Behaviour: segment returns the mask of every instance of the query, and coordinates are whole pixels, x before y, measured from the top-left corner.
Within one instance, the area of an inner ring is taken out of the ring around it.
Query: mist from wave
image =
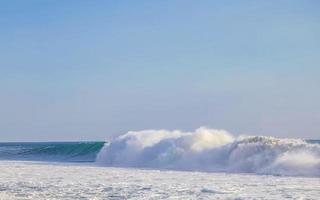
[[[96,161],[98,165],[125,167],[155,168],[160,169],[187,170],[205,171],[212,172],[232,172],[298,176],[320,176],[320,145],[315,142],[313,144],[301,139],[284,139],[262,136],[244,136],[236,137],[223,130],[218,130],[202,127],[192,132],[156,130],[131,131],[123,135],[118,137],[109,143],[106,143],[97,156]]]

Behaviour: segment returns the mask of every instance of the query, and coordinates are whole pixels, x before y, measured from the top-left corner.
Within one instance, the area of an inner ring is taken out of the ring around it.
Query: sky
[[[11,1],[0,1],[0,141],[25,141],[104,140],[131,130],[160,129],[191,131],[202,126],[219,129],[224,129],[234,134],[263,135],[281,137],[320,138],[320,4],[318,0],[272,0],[214,1],[208,0],[198,1],[180,0],[146,1],[125,1],[74,0],[66,1],[44,0]]]

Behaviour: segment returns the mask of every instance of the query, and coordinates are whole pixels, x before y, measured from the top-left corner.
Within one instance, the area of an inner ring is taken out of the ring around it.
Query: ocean
[[[11,142],[7,143],[0,143],[0,160],[13,160],[46,161],[71,162],[95,162],[96,156],[103,146],[105,142]]]
[[[202,128],[190,133],[177,131],[151,130],[128,133],[108,142],[68,142],[0,143],[0,199],[319,199],[320,193],[320,140],[284,139],[262,136],[251,136],[235,137],[223,131]]]

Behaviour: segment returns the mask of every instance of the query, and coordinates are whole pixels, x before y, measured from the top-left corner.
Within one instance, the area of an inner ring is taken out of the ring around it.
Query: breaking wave
[[[203,127],[191,132],[156,130],[132,131],[125,134],[106,144],[97,155],[96,162],[101,165],[125,167],[159,168],[159,169],[190,170],[216,172],[232,172],[300,176],[320,176],[320,144],[312,144],[300,139],[281,139],[272,137],[260,136],[235,137],[223,130],[217,130]]]

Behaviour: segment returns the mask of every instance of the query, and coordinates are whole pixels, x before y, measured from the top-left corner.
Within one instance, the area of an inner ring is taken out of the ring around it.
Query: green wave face
[[[43,143],[41,142],[39,143],[0,143],[0,159],[5,160],[24,160],[47,161],[53,161],[76,162],[94,162],[97,154],[100,151],[104,144],[104,142],[50,142],[52,143],[47,142]]]

